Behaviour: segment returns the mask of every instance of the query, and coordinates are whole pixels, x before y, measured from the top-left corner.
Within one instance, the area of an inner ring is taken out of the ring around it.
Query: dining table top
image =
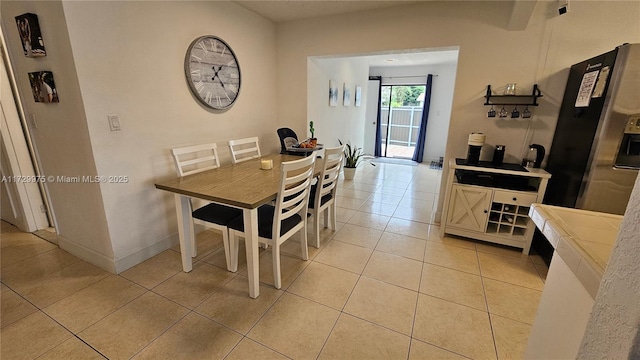
[[[246,209],[254,209],[275,199],[279,188],[281,175],[281,164],[288,161],[299,160],[300,156],[281,154],[272,154],[234,164],[224,165],[218,168],[196,174],[155,183],[156,188],[174,193]],[[273,168],[266,170],[261,169],[261,161],[266,159],[273,159]],[[316,161],[314,175],[319,175],[322,168],[322,162]]]

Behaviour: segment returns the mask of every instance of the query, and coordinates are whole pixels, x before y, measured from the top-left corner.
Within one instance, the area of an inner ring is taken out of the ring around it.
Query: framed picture
[[[41,57],[46,56],[46,53],[42,36],[40,29],[37,14],[26,13],[15,17],[24,53],[26,57]]]
[[[343,105],[346,106],[350,106],[351,100],[351,95],[350,90],[346,83],[344,83],[343,86]]]
[[[41,71],[37,72],[32,72],[28,74],[35,102],[52,103],[58,103],[59,99],[54,80],[52,72],[48,71]]]
[[[333,107],[337,106],[338,98],[338,88],[335,81],[334,80],[330,80],[329,89],[329,106],[333,106]]]
[[[360,107],[361,105],[361,94],[362,90],[361,86],[356,86],[355,91],[354,99],[354,103],[356,107]]]

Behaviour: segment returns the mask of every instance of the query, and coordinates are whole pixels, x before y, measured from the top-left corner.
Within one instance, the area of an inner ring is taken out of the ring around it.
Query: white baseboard
[[[115,270],[118,274],[150,258],[174,246],[179,243],[178,233],[175,233],[159,241],[149,245],[141,249],[136,250],[129,254],[115,260]]]
[[[85,246],[64,238],[63,236],[58,235],[59,243],[60,248],[81,259],[99,267],[111,273],[118,274],[174,246],[179,243],[178,234],[174,233],[167,238],[135,251],[118,259],[114,259],[98,253],[93,250],[86,248]]]
[[[437,211],[435,216],[434,219],[434,224],[439,225],[441,224],[442,213],[441,211]]]
[[[113,258],[101,254],[89,249],[83,245],[77,243],[67,239],[60,235],[58,235],[59,247],[62,249],[79,258],[112,273],[116,273],[116,269]]]

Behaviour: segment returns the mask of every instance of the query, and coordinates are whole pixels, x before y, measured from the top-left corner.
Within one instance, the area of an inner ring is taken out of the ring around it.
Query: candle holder
[[[271,159],[262,159],[261,162],[261,169],[266,170],[274,169],[273,168],[273,160]]]

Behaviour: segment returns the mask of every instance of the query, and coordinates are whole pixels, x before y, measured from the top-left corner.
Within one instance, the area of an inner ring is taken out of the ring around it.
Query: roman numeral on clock
[[[204,47],[204,42],[203,44],[202,42],[198,44],[201,49],[202,49],[205,56],[208,54],[208,48],[207,50],[205,46]]]
[[[199,92],[197,93],[201,93],[205,86],[205,85],[202,81],[201,79],[200,81],[199,81],[195,84],[196,90]]]

